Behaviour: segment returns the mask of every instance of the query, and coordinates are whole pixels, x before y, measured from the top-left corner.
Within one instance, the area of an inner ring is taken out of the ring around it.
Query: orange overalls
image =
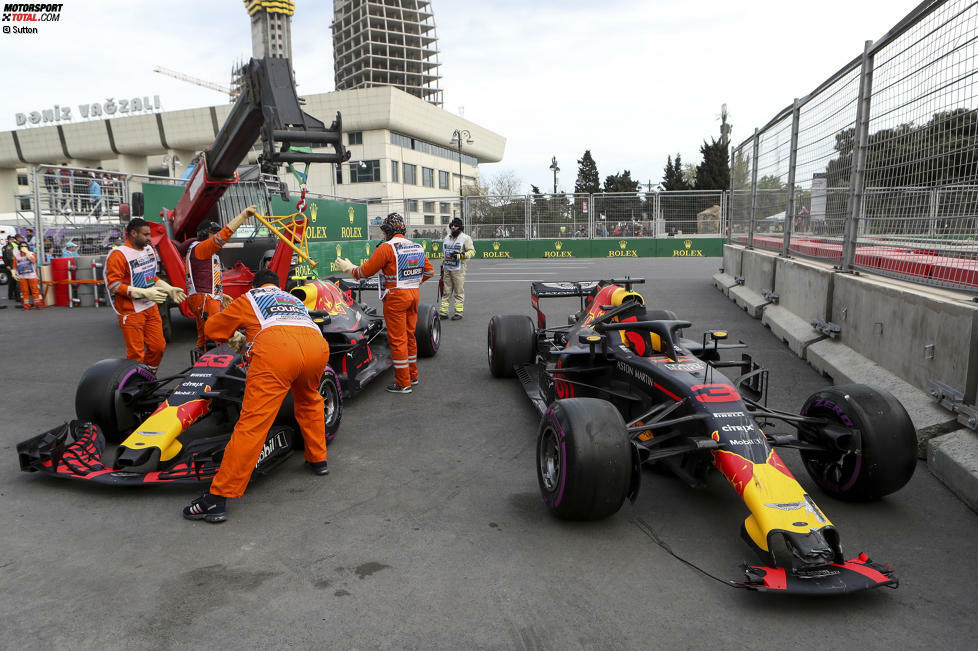
[[[105,264],[105,282],[108,293],[112,298],[111,305],[116,313],[126,346],[126,358],[144,363],[155,372],[161,362],[166,346],[162,328],[162,320],[156,304],[146,299],[131,299],[128,294],[130,284],[141,289],[155,285],[157,260],[156,253],[149,244],[142,250],[134,249],[127,238],[126,244],[110,251]]]
[[[197,331],[197,348],[203,348],[206,342],[204,328],[205,320],[204,315],[211,316],[221,311],[222,279],[221,263],[216,255],[233,233],[226,225],[220,232],[203,241],[191,244],[186,253],[185,258],[187,277],[188,306],[195,319]]]
[[[304,458],[311,463],[326,461],[324,402],[318,388],[329,359],[329,347],[317,326],[313,323],[301,301],[269,283],[239,296],[223,311],[210,316],[205,325],[206,337],[217,342],[226,341],[239,328],[245,328],[247,339],[251,342],[250,361],[241,412],[227,447],[219,470],[210,487],[210,494],[228,497],[240,497],[244,492],[259,458],[268,433],[290,388],[294,399],[294,412],[304,440]]]
[[[33,296],[34,309],[42,309],[44,306],[41,300],[37,275],[36,258],[34,254],[29,252],[23,255],[16,249],[13,254],[14,258],[15,269],[19,278],[18,282],[19,284],[23,306],[24,310],[31,309],[30,301]]]
[[[399,270],[398,253],[394,250],[417,250],[421,247],[401,236],[397,235],[387,242],[382,243],[364,264],[351,270],[352,276],[356,279],[366,278],[380,272],[384,315],[395,373],[395,381],[398,386],[409,387],[412,381],[418,379],[417,360],[417,343],[415,338],[418,310],[420,284],[432,277],[434,268],[421,249],[421,255],[424,259],[422,276],[415,283],[405,282],[403,276],[404,256]],[[417,284],[415,288],[404,287],[411,284]]]

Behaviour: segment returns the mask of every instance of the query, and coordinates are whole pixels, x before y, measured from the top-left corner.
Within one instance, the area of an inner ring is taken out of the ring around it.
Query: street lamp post
[[[553,175],[554,179],[553,184],[553,194],[556,195],[557,193],[557,175],[560,170],[558,166],[557,160],[555,156],[552,159],[552,163],[549,169],[553,171]]]
[[[463,222],[465,218],[465,207],[462,186],[462,141],[464,137],[467,144],[473,144],[474,140],[472,139],[470,131],[465,129],[454,129],[452,136],[451,145],[456,145],[458,151],[459,173],[459,183],[460,211]]]

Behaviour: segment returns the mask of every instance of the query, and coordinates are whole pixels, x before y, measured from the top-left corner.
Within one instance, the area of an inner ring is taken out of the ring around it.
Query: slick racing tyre
[[[632,462],[631,447],[626,425],[617,409],[607,401],[591,398],[575,398],[554,401],[543,416],[539,428],[537,448],[537,474],[542,497],[548,509],[561,520],[597,520],[610,516],[619,510],[629,492]]]
[[[825,446],[826,452],[802,451],[801,456],[807,471],[814,481],[829,495],[845,501],[863,501],[876,499],[899,490],[912,478],[917,462],[917,441],[915,428],[903,405],[889,393],[866,385],[855,384],[830,387],[814,393],[805,403],[801,410],[803,416],[827,418],[830,424],[820,429],[812,442]]]
[[[418,317],[415,334],[419,357],[428,358],[435,356],[440,347],[441,335],[441,323],[436,310],[434,306],[426,304],[418,304]]]
[[[85,371],[76,390],[75,403],[76,416],[80,420],[94,423],[99,426],[107,442],[112,443],[119,443],[139,424],[142,415],[133,407],[117,396],[117,390],[134,388],[156,379],[152,371],[141,363],[126,359],[106,359],[98,362]]]
[[[327,367],[320,382],[319,391],[324,401],[325,441],[327,445],[335,438],[340,427],[343,408],[343,400],[338,377],[331,367]],[[289,392],[281,405],[278,415],[275,421],[275,425],[286,425],[294,429],[297,434],[292,440],[294,449],[300,450],[304,448],[304,441],[302,437],[300,428],[294,414],[294,400],[291,392]]]
[[[515,366],[533,362],[535,357],[536,332],[532,319],[524,315],[494,315],[490,320],[488,328],[488,362],[492,376],[502,378],[515,376]]]

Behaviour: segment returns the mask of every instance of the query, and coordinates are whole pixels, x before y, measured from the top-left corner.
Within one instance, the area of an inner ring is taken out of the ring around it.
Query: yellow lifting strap
[[[313,269],[319,264],[310,258],[306,226],[309,224],[309,220],[304,213],[298,212],[287,216],[279,217],[261,215],[256,213],[255,217],[298,255],[301,260],[309,264]],[[314,203],[311,208],[314,220],[316,208]]]

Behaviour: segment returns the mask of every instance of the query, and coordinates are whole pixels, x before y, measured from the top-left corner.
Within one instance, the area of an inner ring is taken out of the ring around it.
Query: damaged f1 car
[[[854,501],[875,499],[898,490],[910,480],[916,465],[916,431],[904,407],[890,394],[863,384],[825,388],[807,399],[799,415],[767,408],[767,373],[744,354],[740,361],[720,361],[721,350],[746,346],[724,343],[726,331],[707,331],[699,343],[681,336],[692,325],[669,311],[646,308],[644,298],[631,288],[645,280],[629,277],[617,280],[573,282],[533,282],[530,301],[537,315],[536,323],[525,315],[493,315],[488,326],[488,363],[495,377],[517,377],[541,416],[537,442],[537,475],[544,503],[559,519],[594,520],[616,514],[627,497],[634,501],[639,491],[642,466],[657,464],[692,486],[702,486],[709,470],[718,468],[751,511],[740,529],[743,538],[763,560],[761,565],[744,565],[745,579],[729,583],[752,590],[815,594],[849,593],[898,583],[891,569],[862,555],[846,560],[837,529],[780,459],[775,447],[798,448],[807,472],[821,489],[835,498]],[[580,297],[580,309],[565,325],[549,328],[539,299]],[[794,427],[792,434],[767,433],[775,420]],[[718,369],[739,367],[742,375],[732,382]]]
[[[192,366],[172,376],[157,378],[146,366],[128,359],[107,359],[94,364],[84,374],[75,393],[76,419],[16,445],[21,470],[106,484],[121,485],[210,481],[216,474],[240,411],[248,369],[248,356],[237,354],[224,344],[202,353],[192,353]],[[359,392],[367,383],[392,366],[388,349],[380,344],[387,335],[384,320],[375,309],[359,301],[362,291],[373,287],[367,282],[316,280],[291,290],[302,299],[330,346],[330,361],[318,388],[324,399],[326,444],[334,439],[340,426],[344,399]],[[263,475],[283,461],[295,449],[300,449],[303,442],[293,415],[292,398],[288,396],[268,434],[254,474]],[[440,322],[433,307],[421,305],[417,333],[419,356],[432,357],[440,345]],[[119,443],[112,461],[103,460],[107,443]]]

